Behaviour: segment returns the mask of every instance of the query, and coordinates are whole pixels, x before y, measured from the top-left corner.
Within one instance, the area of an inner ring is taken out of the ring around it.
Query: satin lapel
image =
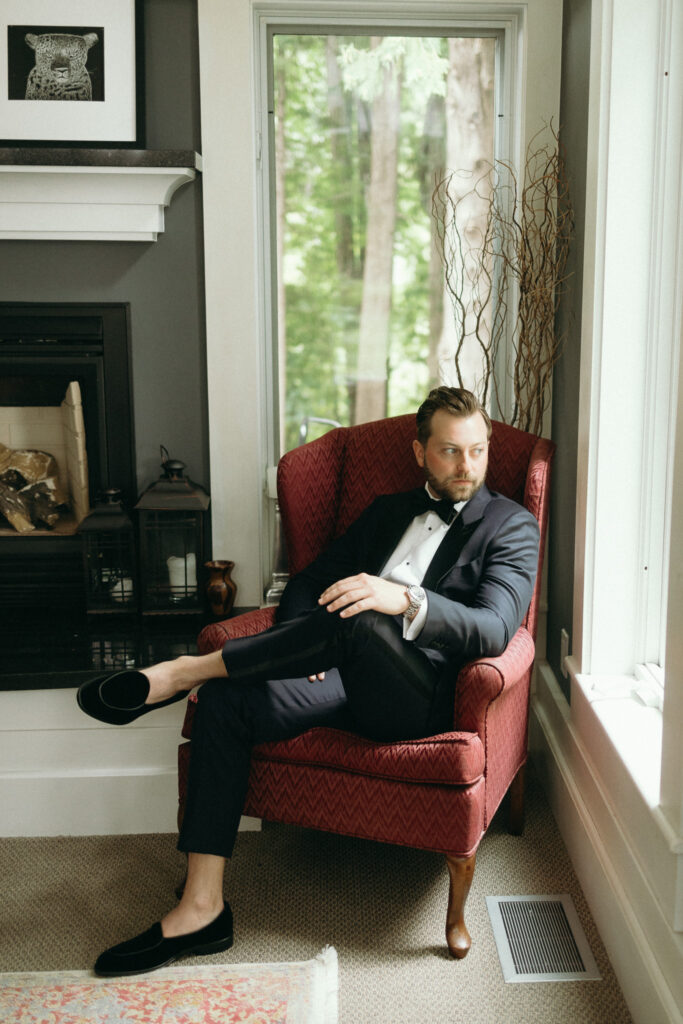
[[[486,508],[491,499],[491,495],[485,484],[478,493],[467,504],[449,530],[436,552],[428,568],[423,581],[423,586],[428,589],[435,590],[440,580],[456,563],[465,544],[482,519]]]
[[[384,566],[394,551],[406,530],[414,517],[414,508],[412,498],[421,488],[417,488],[413,491],[404,493],[396,496],[396,504],[391,510],[391,519],[384,520],[379,526],[381,533],[377,543],[369,554],[367,572],[379,576]]]

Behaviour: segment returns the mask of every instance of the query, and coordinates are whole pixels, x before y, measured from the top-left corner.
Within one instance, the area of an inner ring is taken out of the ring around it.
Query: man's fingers
[[[368,577],[364,573],[356,576],[348,577],[336,582],[325,590],[322,594],[319,600],[321,604],[328,604],[329,602],[343,597],[349,593],[363,589],[367,590]]]
[[[356,615],[370,607],[370,606],[367,600],[360,600],[344,608],[340,613],[340,617],[346,618]]]
[[[388,614],[401,614],[407,608],[407,600],[404,586],[362,572],[356,576],[348,577],[333,584],[322,593],[318,603],[326,607],[329,612],[339,611],[342,617],[353,615],[365,610],[375,610]]]
[[[327,610],[331,612],[341,609],[348,610],[348,606],[357,604],[369,596],[367,591],[361,588],[357,588],[345,592],[335,600],[327,605]]]

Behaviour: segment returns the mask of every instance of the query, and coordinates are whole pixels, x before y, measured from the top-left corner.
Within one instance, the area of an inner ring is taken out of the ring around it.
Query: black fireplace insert
[[[137,498],[131,369],[130,309],[127,303],[4,303],[0,303],[0,408],[59,406],[71,381],[78,382],[82,398],[90,506],[109,488],[120,489],[124,507],[132,509]],[[20,535],[6,522],[0,524],[0,619],[3,637],[0,688],[71,686],[93,670],[141,664],[163,652],[176,653],[192,648],[193,624],[188,623],[188,642],[177,634],[166,645],[164,623],[154,624],[158,640],[151,639],[139,621],[91,622],[86,614],[81,537],[76,533],[61,535],[43,529]]]

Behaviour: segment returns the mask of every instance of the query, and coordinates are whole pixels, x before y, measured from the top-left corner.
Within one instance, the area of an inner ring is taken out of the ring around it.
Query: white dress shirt
[[[429,565],[432,559],[449,528],[436,511],[427,511],[412,520],[386,564],[381,574],[382,578],[407,586],[411,584],[421,585]],[[420,634],[427,616],[428,600],[426,597],[412,621],[403,619],[403,639],[413,640]],[[456,514],[460,513],[466,502],[462,501],[453,504]],[[424,484],[429,497],[436,501],[429,488],[428,484]]]

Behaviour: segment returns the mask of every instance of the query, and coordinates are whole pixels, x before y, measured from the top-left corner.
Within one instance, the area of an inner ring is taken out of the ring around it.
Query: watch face
[[[425,593],[422,587],[415,585],[409,585],[406,589],[408,598],[410,603],[408,608],[404,614],[414,615],[419,609],[425,598]]]

